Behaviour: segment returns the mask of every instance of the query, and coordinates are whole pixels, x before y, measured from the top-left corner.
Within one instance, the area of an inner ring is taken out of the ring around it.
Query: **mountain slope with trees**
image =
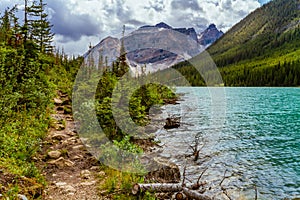
[[[214,60],[222,75],[225,85],[230,86],[293,86],[300,85],[300,1],[298,0],[274,0],[269,3],[254,11],[244,19],[234,26],[216,42],[211,46],[207,50]],[[191,76],[196,73],[194,69],[189,63],[181,63],[174,67],[182,72],[193,85],[205,85],[202,79]]]

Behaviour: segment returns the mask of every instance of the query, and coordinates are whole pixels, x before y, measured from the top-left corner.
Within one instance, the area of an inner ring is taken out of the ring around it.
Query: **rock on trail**
[[[86,149],[75,130],[74,123],[72,116],[70,113],[70,100],[68,96],[62,92],[58,92],[58,97],[54,99],[56,113],[52,115],[53,120],[55,120],[54,126],[50,128],[48,135],[42,144],[42,149],[37,158],[37,164],[45,177],[48,185],[43,195],[43,199],[48,200],[85,200],[83,199],[92,200],[105,199],[105,197],[100,197],[98,193],[98,186],[101,181],[97,176],[102,175],[104,172],[100,170],[98,162]]]

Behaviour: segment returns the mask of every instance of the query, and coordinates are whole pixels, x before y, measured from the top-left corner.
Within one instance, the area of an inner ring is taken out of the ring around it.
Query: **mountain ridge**
[[[300,85],[300,0],[274,0],[261,7],[251,13],[230,29],[217,41],[207,48],[207,51],[211,56],[223,77],[223,80],[226,86],[296,86]],[[188,63],[180,63],[173,67],[186,75],[192,83],[192,85],[205,85],[202,77],[193,75],[198,72]],[[195,57],[194,61],[201,56],[201,55]]]
[[[120,39],[109,36],[103,39],[95,46],[88,51],[84,56],[86,65],[101,65],[98,63],[104,63],[110,66],[117,59],[120,54],[120,50],[122,41],[123,40],[127,55],[128,64],[134,73],[141,73],[141,68],[147,65],[147,72],[153,72],[171,67],[173,65],[182,61],[189,59],[203,51],[205,47],[199,43],[197,34],[194,28],[174,28],[163,22],[161,22],[153,26],[148,25],[142,26]]]

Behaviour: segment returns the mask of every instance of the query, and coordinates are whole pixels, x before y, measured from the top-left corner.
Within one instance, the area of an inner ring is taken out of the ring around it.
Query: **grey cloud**
[[[208,1],[208,0],[205,2],[210,3],[211,3],[215,5],[215,6],[219,6],[219,4],[220,0],[216,0]]]
[[[142,22],[137,20],[132,19],[130,20],[124,21],[124,23],[126,26],[126,34],[131,32],[137,29],[137,27],[140,27],[146,24]]]
[[[246,16],[248,13],[244,10],[240,10],[239,12],[238,10],[238,15],[242,18]]]
[[[196,24],[195,28],[199,31],[202,31],[207,28],[208,24],[212,22],[209,22],[206,18],[198,17],[199,18],[195,18],[194,20],[195,26]]]
[[[55,11],[51,16],[52,16],[51,21],[51,23],[55,25],[53,28],[53,32],[56,34],[62,35],[64,38],[65,42],[72,41],[76,41],[80,40],[82,36],[90,36],[95,35],[100,33],[100,25],[96,23],[94,19],[92,19],[90,15],[84,14],[73,14],[69,9],[62,1],[58,0],[52,0],[54,1],[49,1],[48,6]]]
[[[130,19],[131,15],[132,15],[129,7],[124,7],[125,3],[125,1],[123,0],[116,0],[118,1],[114,2],[116,5],[117,6],[113,9],[110,9],[106,11],[109,13],[115,13],[116,15],[119,19],[121,21]]]
[[[138,20],[132,19],[125,21],[126,24],[128,24],[136,26],[140,26],[144,24],[144,23]]]
[[[227,24],[221,23],[223,24],[221,24],[217,27],[221,30],[228,29],[229,28]]]
[[[178,11],[177,15],[174,15],[174,17],[169,19],[168,22],[171,25],[175,28],[187,27],[191,27],[193,26],[192,22],[193,24],[193,19],[192,19],[193,17],[191,13],[179,12]]]
[[[104,7],[105,10],[108,15],[114,16],[118,19],[120,23],[118,25],[114,24],[116,26],[114,27],[110,27],[113,32],[120,32],[122,25],[126,24],[130,26],[137,26],[143,24],[143,23],[137,20],[132,17],[132,13],[134,12],[131,7],[126,6],[125,8],[125,0],[117,0],[112,3],[116,4],[112,7],[108,8]],[[119,25],[120,27],[117,26]]]
[[[231,0],[224,0],[226,1],[222,1],[221,4],[221,8],[225,10],[231,10],[232,8],[232,4]]]
[[[104,6],[104,8],[103,8],[107,14],[113,17],[117,17],[121,22],[126,21],[130,19],[132,15],[132,10],[130,10],[130,7],[126,6],[125,5],[125,0],[114,0],[116,1],[111,1],[113,2],[113,6]]]
[[[173,0],[171,4],[173,10],[174,9],[180,10],[184,9],[188,9],[189,8],[196,11],[201,11],[202,9],[199,5],[197,1],[198,0]]]
[[[148,9],[152,9],[151,8],[155,10],[156,12],[160,12],[164,11],[165,7],[165,5],[163,1],[164,0],[152,0],[154,1],[150,1],[149,4],[150,4],[149,6],[145,6],[144,8]]]

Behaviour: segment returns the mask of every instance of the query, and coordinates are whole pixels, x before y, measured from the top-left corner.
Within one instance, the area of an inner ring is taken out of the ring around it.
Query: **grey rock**
[[[69,185],[64,186],[63,188],[66,192],[70,194],[71,193],[75,193],[76,191],[77,190],[73,187]]]
[[[58,182],[54,184],[58,187],[61,187],[67,185],[67,183],[65,182]]]
[[[62,140],[67,138],[68,136],[62,133],[56,133],[50,136],[52,140]]]
[[[61,99],[55,98],[54,97],[54,101],[55,105],[61,105],[63,102]]]
[[[88,182],[83,182],[79,184],[82,186],[89,186],[97,184],[96,183],[96,181],[92,181]]]
[[[90,179],[91,177],[91,172],[88,170],[82,170],[80,174],[83,179]]]
[[[61,156],[61,152],[59,151],[50,151],[49,153],[48,151],[48,156],[52,159],[56,159],[60,157]]]
[[[28,200],[26,196],[24,195],[19,194],[17,195],[20,200]]]

